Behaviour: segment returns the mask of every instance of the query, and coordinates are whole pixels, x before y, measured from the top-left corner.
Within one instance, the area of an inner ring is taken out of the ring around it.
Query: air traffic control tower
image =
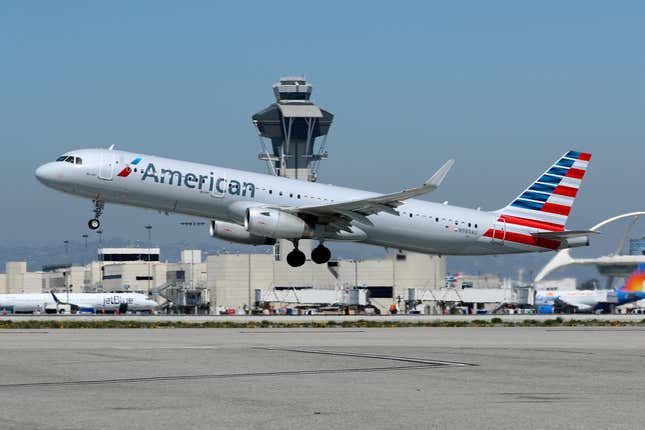
[[[282,77],[273,87],[276,102],[255,114],[252,119],[258,133],[261,137],[270,139],[271,143],[270,151],[263,143],[264,152],[260,154],[259,158],[266,161],[271,165],[273,173],[279,176],[308,181],[315,181],[317,165],[322,160],[326,158],[324,140],[331,126],[333,119],[333,115],[315,105],[310,99],[312,87],[303,77]],[[316,141],[318,137],[323,137],[321,144],[316,149]]]
[[[272,86],[276,101],[252,116],[252,120],[260,138],[263,151],[259,156],[260,159],[266,161],[274,175],[306,181],[316,182],[317,170],[320,161],[327,158],[325,147],[326,137],[333,122],[333,115],[315,105],[310,99],[313,87],[302,77],[283,77]],[[282,260],[293,247],[290,241],[280,240],[276,246],[275,251],[276,258]],[[310,241],[301,240],[299,246],[300,250],[308,254],[311,246]],[[270,148],[266,145],[263,138],[270,139]],[[316,145],[319,137],[320,144]]]

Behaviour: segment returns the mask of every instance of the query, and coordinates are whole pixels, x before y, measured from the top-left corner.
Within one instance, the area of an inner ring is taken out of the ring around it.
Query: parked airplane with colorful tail
[[[548,313],[552,313],[554,307],[581,312],[590,312],[600,310],[605,310],[612,305],[622,305],[645,299],[645,264],[641,264],[630,276],[622,287],[615,290],[583,290],[557,291],[537,290],[535,297],[535,304],[538,308],[543,307],[550,308]]]
[[[0,294],[0,309],[7,309],[17,313],[31,313],[36,311],[45,312],[58,312],[66,307],[75,312],[83,310],[97,312],[103,311],[114,312],[118,310],[122,312],[131,311],[153,311],[158,308],[159,304],[144,294],[136,293],[57,293],[53,291],[48,294],[42,293]]]
[[[210,235],[228,241],[254,245],[273,244],[280,238],[292,241],[295,247],[287,256],[288,263],[295,267],[303,265],[308,257],[297,248],[300,239],[316,239],[320,244],[312,251],[311,260],[319,264],[329,261],[331,254],[324,241],[351,241],[423,253],[445,255],[479,255],[540,252],[589,245],[590,231],[566,231],[565,225],[591,158],[589,153],[569,151],[516,198],[500,210],[489,212],[413,199],[438,189],[455,161],[449,160],[423,185],[390,194],[382,194],[153,156],[111,149],[84,149],[67,152],[52,162],[40,166],[35,173],[39,181],[51,188],[93,200],[95,217],[88,222],[89,229],[98,229],[105,202],[183,214],[210,219]]]

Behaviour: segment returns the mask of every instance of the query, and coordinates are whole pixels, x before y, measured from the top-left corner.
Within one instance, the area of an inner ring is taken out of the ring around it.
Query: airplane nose
[[[42,165],[37,168],[35,172],[35,176],[41,183],[45,184],[49,184],[55,180],[56,170],[55,166],[53,166],[53,163],[47,163]]]

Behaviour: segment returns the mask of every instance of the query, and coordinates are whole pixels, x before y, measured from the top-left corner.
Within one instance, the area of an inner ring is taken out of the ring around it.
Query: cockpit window
[[[62,155],[55,160],[57,162],[68,162],[72,164],[81,165],[83,164],[82,158],[73,156],[66,155]]]

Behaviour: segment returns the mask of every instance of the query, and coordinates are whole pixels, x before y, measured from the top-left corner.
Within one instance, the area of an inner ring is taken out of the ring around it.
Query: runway
[[[309,329],[262,329],[0,330],[0,410],[3,429],[174,428],[390,428],[396,426],[424,428],[640,428],[645,417],[641,395],[645,378],[645,329],[639,327],[553,328],[468,327],[464,328]]]

